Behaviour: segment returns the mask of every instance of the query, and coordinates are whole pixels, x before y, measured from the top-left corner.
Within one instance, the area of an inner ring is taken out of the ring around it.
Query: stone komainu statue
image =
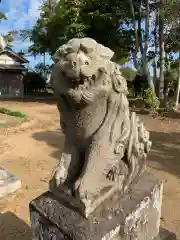
[[[91,210],[97,206],[99,202],[111,193],[118,190],[123,193],[133,181],[142,171],[146,158],[151,146],[149,139],[149,133],[145,129],[143,124],[138,117],[134,113],[130,114],[127,96],[128,93],[126,81],[121,74],[119,65],[111,61],[114,54],[110,49],[89,38],[84,38],[80,39],[72,39],[58,49],[54,56],[54,65],[51,79],[57,101],[58,109],[60,113],[60,122],[62,130],[65,135],[65,140],[64,147],[60,161],[53,174],[50,187],[53,192],[65,192],[68,196],[78,200],[84,207],[84,214],[87,216]]]

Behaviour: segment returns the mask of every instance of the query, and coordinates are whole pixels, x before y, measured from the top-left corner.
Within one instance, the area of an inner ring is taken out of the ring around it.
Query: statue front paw
[[[121,143],[117,143],[114,150],[115,154],[118,154],[123,156],[124,152],[124,145]]]
[[[74,184],[74,191],[77,193],[79,190],[81,183],[81,179],[78,179]]]
[[[53,172],[52,180],[51,180],[54,184],[56,186],[60,186],[58,185],[64,184],[64,183],[66,179],[66,169],[62,166],[57,166]]]

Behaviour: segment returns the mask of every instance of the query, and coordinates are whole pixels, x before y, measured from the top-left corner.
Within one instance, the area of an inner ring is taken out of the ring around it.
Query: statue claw
[[[124,145],[120,143],[118,143],[117,146],[116,145],[114,152],[115,150],[115,154],[122,154],[124,151]]]
[[[75,182],[74,187],[75,192],[77,192],[79,190],[81,182],[81,179],[79,179]]]
[[[58,166],[58,168],[57,166],[53,172],[53,175],[52,180],[54,180],[56,186],[58,186],[64,183],[66,178],[66,169],[62,166]]]

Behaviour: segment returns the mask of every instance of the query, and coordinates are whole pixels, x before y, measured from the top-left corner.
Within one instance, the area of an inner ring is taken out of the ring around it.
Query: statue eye
[[[85,61],[85,65],[88,65],[90,63],[87,61]]]

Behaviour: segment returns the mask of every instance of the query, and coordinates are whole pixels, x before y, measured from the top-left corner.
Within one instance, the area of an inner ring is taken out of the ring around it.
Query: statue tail
[[[147,153],[150,151],[151,145],[151,141],[149,141],[149,133],[145,128],[143,124],[140,120],[138,116],[133,112],[131,116],[130,125],[130,132],[129,139],[127,147],[127,152],[128,172],[129,172],[124,184],[124,191],[126,191],[131,183],[132,183],[134,179],[140,175],[145,165],[145,161],[147,157]]]

